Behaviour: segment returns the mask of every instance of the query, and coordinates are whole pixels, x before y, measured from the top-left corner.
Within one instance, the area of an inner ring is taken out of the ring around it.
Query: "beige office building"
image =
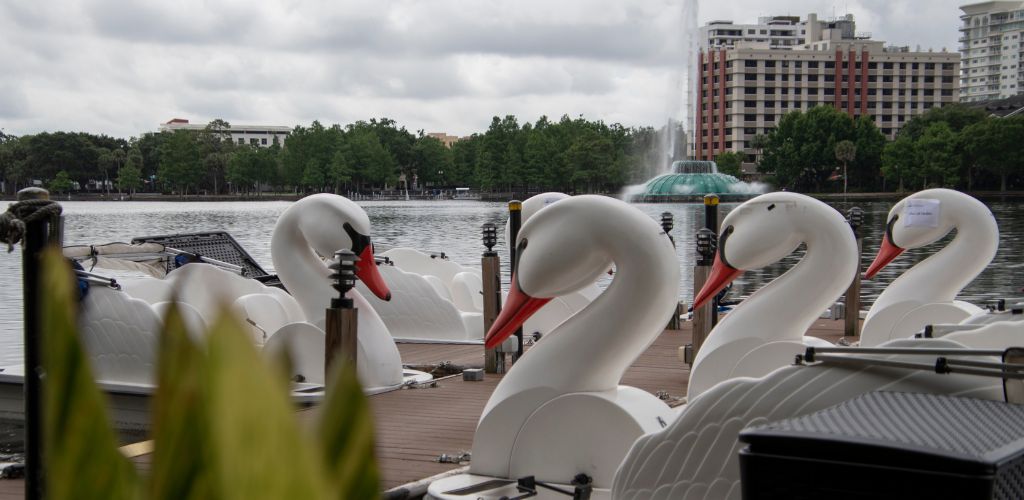
[[[249,145],[255,147],[270,147],[276,142],[282,146],[285,140],[291,132],[293,128],[286,126],[244,125],[232,124],[229,130],[232,142],[238,145]],[[208,124],[192,124],[187,119],[175,118],[161,124],[158,128],[159,132],[172,132],[178,130],[204,131]]]
[[[1024,92],[1024,14],[1024,1],[991,1],[962,6],[960,48],[962,63],[960,78],[961,102],[974,102],[1007,98]]]
[[[855,118],[871,116],[884,135],[891,139],[911,117],[930,108],[958,102],[959,53],[911,51],[906,47],[886,47],[884,42],[872,40],[866,35],[855,33],[852,16],[821,22],[812,13],[803,23],[785,17],[794,30],[800,30],[805,41],[800,45],[781,43],[789,36],[759,41],[754,37],[747,39],[731,39],[727,45],[715,45],[713,36],[704,37],[698,60],[698,78],[695,120],[694,159],[709,160],[726,150],[747,154],[745,169],[752,169],[755,151],[751,145],[752,137],[772,130],[784,113],[796,110],[806,110],[817,105],[833,106]]]

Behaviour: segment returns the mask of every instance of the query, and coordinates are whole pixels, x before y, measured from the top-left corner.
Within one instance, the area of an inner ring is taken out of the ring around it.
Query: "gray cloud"
[[[126,2],[111,0],[53,0],[46,2],[0,2],[0,57],[6,64],[0,79],[0,117],[7,132],[21,134],[49,130],[79,130],[125,137],[152,130],[172,116],[202,121],[220,117],[236,123],[307,124],[315,119],[334,124],[388,115],[411,130],[444,131],[461,135],[485,129],[492,115],[514,114],[529,122],[545,114],[556,120],[563,114],[632,125],[658,125],[670,116],[679,117],[686,50],[682,0],[598,0],[490,2],[471,0],[416,1],[327,0]],[[926,9],[913,0],[849,0],[849,10],[857,16],[859,30],[901,45],[955,46],[959,12],[956,1],[930,0]],[[729,2],[700,2],[700,23],[723,18],[745,23],[767,14],[831,15],[834,1],[790,0],[783,4],[737,0]]]

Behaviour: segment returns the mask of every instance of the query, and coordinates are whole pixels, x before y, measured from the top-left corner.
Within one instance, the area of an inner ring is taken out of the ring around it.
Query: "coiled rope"
[[[51,217],[59,216],[62,212],[62,208],[60,204],[54,201],[41,199],[29,199],[10,204],[6,212],[0,214],[0,242],[8,244],[8,253],[12,252],[15,245],[23,239],[27,225]]]

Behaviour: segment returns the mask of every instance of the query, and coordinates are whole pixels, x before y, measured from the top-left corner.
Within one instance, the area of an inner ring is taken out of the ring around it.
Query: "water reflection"
[[[285,202],[65,202],[65,243],[70,245],[127,241],[136,236],[202,231],[228,231],[268,270],[272,268],[269,243],[275,220],[289,204]],[[492,222],[503,228],[506,215],[506,204],[471,201],[396,201],[392,202],[360,202],[373,222],[373,237],[378,249],[405,246],[431,251],[443,251],[453,260],[462,264],[477,267],[482,249],[480,229],[483,223]],[[990,299],[1017,296],[1023,285],[1018,272],[1024,265],[1019,243],[1024,233],[1024,222],[1014,216],[1018,201],[989,200],[985,202],[993,211],[1000,226],[1001,242],[994,262],[960,297],[975,303]],[[17,363],[21,357],[21,255],[16,252],[0,257],[0,271],[5,277],[0,299],[0,364]],[[694,235],[703,222],[703,205],[681,204],[640,204],[634,205],[658,221],[663,211],[672,213],[676,221],[672,233],[676,241],[681,273],[680,299],[689,303],[692,298]],[[864,209],[865,227],[863,266],[868,265],[878,249],[886,215],[893,201],[829,202],[843,213],[855,204]],[[945,240],[925,248],[908,251],[880,273],[877,278],[862,284],[864,307],[868,306],[886,285],[904,270],[945,245]],[[791,267],[803,254],[800,249],[782,261],[767,268],[745,272],[735,283],[732,294],[737,297],[747,296],[767,282]],[[506,245],[500,236],[497,249],[503,257],[503,266],[507,269]],[[738,204],[721,204],[721,218]],[[605,286],[611,278],[604,278],[601,284]]]

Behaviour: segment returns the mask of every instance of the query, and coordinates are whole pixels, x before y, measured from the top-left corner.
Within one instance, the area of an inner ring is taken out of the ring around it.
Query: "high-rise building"
[[[285,140],[291,132],[291,127],[285,126],[241,125],[232,124],[229,130],[232,142],[239,145],[246,145],[262,147],[270,147],[276,141],[283,146]],[[188,119],[175,118],[159,125],[159,132],[171,132],[179,130],[203,131],[208,124],[191,124]]]
[[[960,79],[960,97],[962,102],[974,102],[1011,97],[1024,92],[1024,14],[1024,1],[990,1],[962,6],[960,48],[962,59]]]
[[[853,17],[849,15],[825,21],[811,13],[804,22],[778,17],[761,19],[768,22],[753,26],[779,26],[784,19],[788,28],[803,38],[799,45],[788,43],[792,36],[781,28],[775,38],[762,38],[761,29],[743,25],[741,35],[721,34],[723,20],[706,26],[698,59],[697,92],[693,148],[694,159],[708,160],[725,151],[741,152],[748,156],[743,168],[751,171],[756,152],[751,143],[754,136],[770,132],[785,112],[808,109],[817,105],[831,105],[855,118],[870,115],[883,134],[890,138],[913,116],[929,109],[958,101],[959,53],[912,51],[907,47],[886,47],[884,42],[870,39],[870,35],[856,33]]]

